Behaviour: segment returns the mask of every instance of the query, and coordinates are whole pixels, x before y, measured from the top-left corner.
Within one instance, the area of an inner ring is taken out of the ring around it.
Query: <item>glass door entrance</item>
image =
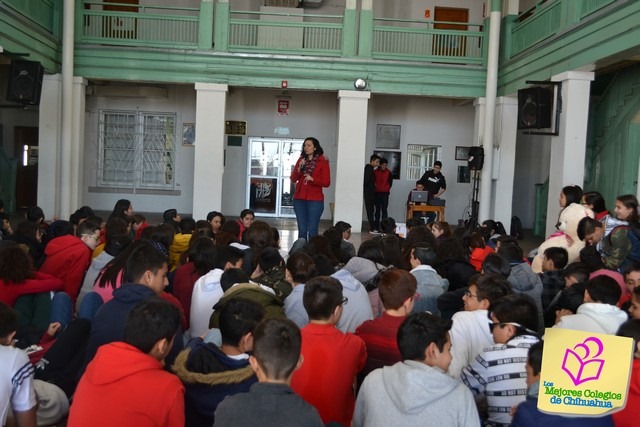
[[[289,177],[301,152],[304,139],[287,139],[249,138],[248,180],[247,205],[259,216],[282,217],[295,217],[293,209],[293,195],[295,187],[291,185]]]

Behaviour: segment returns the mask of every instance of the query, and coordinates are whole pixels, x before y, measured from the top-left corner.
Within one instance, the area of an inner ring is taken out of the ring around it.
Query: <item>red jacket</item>
[[[46,260],[38,271],[49,274],[62,280],[63,284],[63,289],[72,299],[75,305],[75,303],[86,272],[91,262],[91,251],[87,245],[79,238],[71,235],[66,235],[55,238],[49,242],[45,249]]]
[[[393,183],[393,177],[391,171],[388,169],[383,170],[380,168],[374,169],[375,185],[375,192],[389,193]]]
[[[196,270],[193,262],[190,262],[181,266],[176,269],[173,281],[173,294],[180,302],[184,310],[187,323],[187,330],[190,317],[191,302],[194,284],[200,276]]]
[[[613,419],[616,427],[632,427],[638,425],[638,419],[640,416],[640,359],[634,358],[633,360],[629,388],[626,405],[624,409],[611,415]]]
[[[487,255],[495,252],[490,246],[486,246],[483,248],[476,248],[472,250],[470,257],[469,262],[479,273],[482,269],[482,264]]]
[[[96,355],[87,368],[78,385],[70,410],[68,426],[91,426],[95,427],[108,426],[134,426],[139,427],[164,426],[168,427],[183,426],[185,422],[184,403],[184,388],[177,376],[163,370],[163,366],[158,360],[130,345],[123,342],[114,342],[100,347]]]
[[[34,277],[18,284],[12,283],[8,283],[0,279],[0,301],[3,302],[12,307],[20,296],[28,294],[35,294],[45,292],[62,290],[63,286],[63,282],[59,279],[50,275],[39,272],[34,272]]]
[[[305,184],[304,175],[300,170],[299,164],[302,158],[299,158],[291,174],[290,178],[291,182],[296,184],[294,195],[294,199],[300,200],[319,201],[323,201],[324,199],[322,189],[324,187],[329,187],[331,183],[329,163],[327,159],[322,155],[320,155],[317,160],[316,166],[312,174],[313,181],[307,181]]]

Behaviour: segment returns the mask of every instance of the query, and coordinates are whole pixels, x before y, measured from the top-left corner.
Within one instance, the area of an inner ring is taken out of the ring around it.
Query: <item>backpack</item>
[[[513,216],[511,220],[510,231],[510,235],[514,237],[519,240],[523,239],[524,237],[522,224],[520,218],[517,216]]]
[[[622,225],[616,227],[610,232],[609,237],[619,228],[623,228],[627,230],[627,237],[632,244],[631,250],[625,259],[622,263],[618,268],[618,271],[624,274],[625,270],[631,263],[640,261],[640,230],[634,227],[626,225]]]

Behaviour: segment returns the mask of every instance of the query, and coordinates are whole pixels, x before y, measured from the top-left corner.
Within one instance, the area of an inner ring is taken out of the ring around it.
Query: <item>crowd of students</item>
[[[595,212],[593,224],[588,216],[578,225],[579,238],[587,243],[578,261],[570,263],[565,248],[549,247],[542,252],[542,273],[534,273],[516,238],[506,234],[500,224],[489,220],[473,233],[464,228],[453,230],[444,222],[425,225],[418,219],[408,222],[406,237],[397,236],[390,220],[386,232],[356,247],[350,242],[351,226],[341,220],[320,235],[296,241],[288,252],[279,247],[279,232],[246,209],[233,221],[214,211],[204,221],[181,217],[175,209],[164,211],[162,224],[151,225],[125,200],[119,200],[106,222],[87,207],[79,208],[68,221],[45,222],[42,210],[34,206],[14,229],[4,223],[0,250],[0,421],[14,420],[19,426],[52,425],[67,417],[69,426],[101,425],[274,426],[502,425],[631,426],[638,415],[640,396],[640,264],[635,239],[639,227],[636,197],[619,196],[614,215],[603,214],[603,199],[570,186],[562,190],[561,204],[579,203]],[[633,337],[637,347],[627,407],[622,412],[598,418],[565,418],[539,412],[535,405],[541,369],[542,337],[546,326]]]

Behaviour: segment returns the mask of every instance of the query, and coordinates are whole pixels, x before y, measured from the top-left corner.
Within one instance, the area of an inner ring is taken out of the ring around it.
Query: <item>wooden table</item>
[[[416,204],[410,203],[407,208],[407,220],[413,217],[414,212],[436,212],[436,221],[444,221],[445,217],[445,206],[436,206],[420,204]]]

